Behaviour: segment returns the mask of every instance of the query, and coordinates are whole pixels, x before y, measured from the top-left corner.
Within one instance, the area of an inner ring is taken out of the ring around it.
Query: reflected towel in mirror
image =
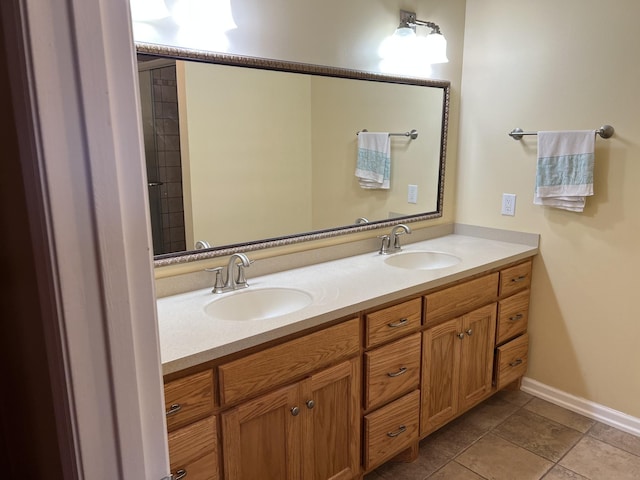
[[[390,149],[391,145],[389,132],[359,132],[358,137],[358,156],[355,174],[362,189],[390,189],[390,178],[391,162]]]

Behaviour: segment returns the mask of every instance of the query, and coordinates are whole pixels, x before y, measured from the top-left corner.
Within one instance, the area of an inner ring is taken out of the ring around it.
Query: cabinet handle
[[[398,321],[399,322],[392,323],[388,323],[388,327],[393,328],[395,328],[403,326],[407,324],[408,323],[408,319],[407,318],[403,318]]]
[[[392,377],[397,377],[406,373],[408,369],[405,367],[400,367],[400,368],[397,372],[387,373],[388,376],[394,378]]]
[[[457,336],[460,340],[464,339],[465,333],[463,332],[461,332],[457,334]]]
[[[178,469],[175,474],[172,474],[172,480],[180,480],[186,477],[187,475],[187,470],[183,469]]]
[[[177,404],[172,404],[166,412],[166,416],[169,416],[174,414],[181,410],[181,408],[182,408],[180,404],[176,403]]]
[[[398,436],[406,431],[406,426],[403,425],[402,424],[396,432],[389,432],[388,431],[387,436],[393,438]]]
[[[473,331],[470,327],[467,331],[466,329],[466,333],[469,337],[470,336],[473,334]]]
[[[523,360],[520,358],[519,358],[514,361],[509,363],[509,366],[514,367],[519,365],[523,363]]]
[[[306,403],[307,408],[309,409],[313,409],[315,405],[315,402],[312,400],[308,400]]]
[[[510,317],[509,318],[510,321],[517,321],[522,319],[524,315],[521,313],[519,313],[515,315]]]
[[[513,283],[521,282],[522,281],[526,280],[527,276],[528,275],[521,275],[521,276],[514,278],[513,277],[510,281]]]
[[[297,416],[300,412],[299,408],[297,406],[290,409],[292,416]]]

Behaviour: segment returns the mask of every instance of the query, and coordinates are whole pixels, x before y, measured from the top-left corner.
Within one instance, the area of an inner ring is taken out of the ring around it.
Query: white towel
[[[538,155],[536,177],[536,186],[533,204],[544,205],[576,212],[582,212],[585,205],[585,197],[593,195],[593,175],[595,140],[595,130],[590,130],[577,131],[538,132]]]
[[[383,132],[359,132],[358,137],[358,156],[355,174],[359,181],[361,188],[368,189],[390,189],[390,172],[391,168],[390,147],[391,143],[389,133]]]

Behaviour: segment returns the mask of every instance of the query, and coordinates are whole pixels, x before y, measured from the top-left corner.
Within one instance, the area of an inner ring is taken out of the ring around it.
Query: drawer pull
[[[514,278],[513,277],[510,281],[513,283],[521,282],[527,279],[527,275],[521,275],[521,276]]]
[[[515,315],[510,317],[509,318],[510,321],[516,321],[520,320],[525,316],[521,313],[519,313]]]
[[[292,408],[291,407],[290,413],[291,411],[292,416],[297,416],[300,412],[299,408],[297,406]]]
[[[308,400],[306,403],[307,408],[309,409],[313,409],[315,405],[315,402],[312,400]]]
[[[408,324],[408,320],[407,318],[403,318],[398,321],[399,322],[392,323],[388,323],[388,327],[393,328],[401,327]]]
[[[169,416],[175,414],[181,410],[181,405],[177,403],[173,404],[172,404],[166,412],[166,416]]]
[[[172,480],[180,480],[186,477],[187,475],[187,471],[184,469],[178,469],[175,474],[172,474]]]
[[[407,372],[409,370],[405,367],[400,367],[400,369],[396,372],[387,373],[388,376],[394,378],[392,377],[397,377]]]
[[[388,432],[387,435],[388,437],[393,438],[398,436],[406,431],[407,429],[405,425],[401,425],[397,431],[395,432]]]
[[[520,358],[519,358],[514,361],[509,363],[509,366],[514,367],[519,365],[523,363],[523,360]]]

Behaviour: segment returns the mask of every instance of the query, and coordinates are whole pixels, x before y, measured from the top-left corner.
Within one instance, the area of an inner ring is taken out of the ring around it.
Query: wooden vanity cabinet
[[[266,392],[254,398],[244,401],[221,413],[225,480],[252,480],[257,478],[327,480],[351,479],[357,477],[360,471],[360,414],[361,382],[359,353],[360,334],[359,319],[352,319],[337,325],[253,354],[220,366],[222,397],[227,404],[262,391]],[[301,374],[306,375],[303,379],[272,390]]]
[[[165,383],[165,401],[171,474],[177,479],[186,478],[197,480],[216,480],[220,479],[217,425],[217,419],[213,414],[215,406],[214,383],[213,371],[210,369],[193,374]]]
[[[491,393],[496,319],[496,304],[492,303],[461,316],[427,329],[423,334],[422,378],[421,436],[438,428],[485,398]]]

